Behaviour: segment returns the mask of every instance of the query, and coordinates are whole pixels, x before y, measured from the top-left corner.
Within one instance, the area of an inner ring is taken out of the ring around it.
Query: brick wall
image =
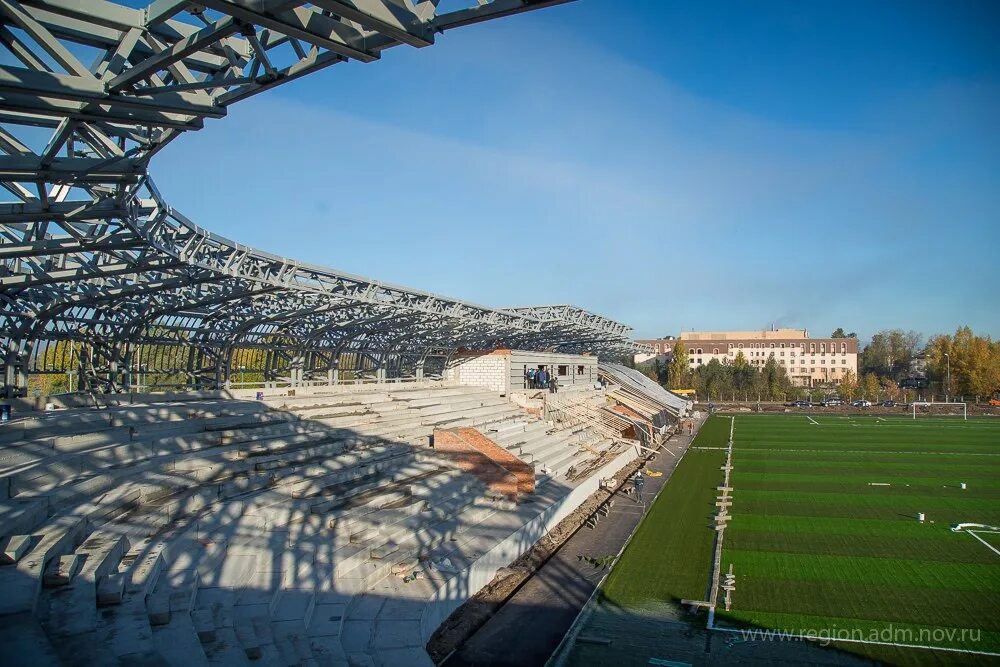
[[[501,351],[490,353],[457,356],[452,359],[445,373],[446,379],[455,381],[462,385],[484,387],[502,393],[507,392],[508,355]]]
[[[535,484],[534,469],[529,465],[492,441],[474,428],[436,429],[433,435],[434,448],[455,463],[460,469],[475,475],[493,491],[515,500],[519,494],[533,493]]]

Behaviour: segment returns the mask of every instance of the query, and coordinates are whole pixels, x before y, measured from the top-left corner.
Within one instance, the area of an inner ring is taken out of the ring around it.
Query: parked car
[[[789,403],[789,406],[794,407],[810,407],[809,401],[801,400],[796,400]]]
[[[821,401],[821,405],[824,407],[834,407],[842,405],[842,401],[840,399],[832,398]]]
[[[992,399],[989,401],[989,405],[995,407],[1000,407],[1000,400],[996,399]]]
[[[886,400],[881,403],[881,407],[883,407],[892,408],[897,406],[896,402],[892,400]]]
[[[866,400],[856,400],[851,403],[852,407],[861,408],[868,408],[872,406],[871,402]]]

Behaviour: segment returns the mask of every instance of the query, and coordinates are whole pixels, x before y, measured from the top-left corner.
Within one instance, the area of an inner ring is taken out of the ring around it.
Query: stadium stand
[[[297,390],[294,395],[267,395],[263,401],[201,397],[158,401],[156,395],[134,398],[130,404],[65,409],[19,418],[1,433],[4,498],[0,518],[9,565],[0,567],[0,614],[31,647],[36,664],[128,664],[321,664],[428,664],[423,644],[443,619],[591,493],[598,480],[636,456],[636,448],[624,448],[587,478],[570,480],[566,472],[597,455],[610,439],[588,426],[541,420],[491,391],[439,382]],[[496,492],[477,471],[429,445],[432,433],[473,433],[491,453],[489,459],[531,475],[531,487],[515,484],[516,495]]]

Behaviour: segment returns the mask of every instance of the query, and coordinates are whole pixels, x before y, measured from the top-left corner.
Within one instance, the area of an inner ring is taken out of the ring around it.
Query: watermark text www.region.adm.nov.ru
[[[956,628],[914,628],[896,627],[890,624],[882,628],[820,628],[784,629],[745,628],[739,631],[741,637],[747,641],[814,641],[824,646],[837,641],[922,645],[960,644],[975,643],[981,641],[982,630],[978,629]]]

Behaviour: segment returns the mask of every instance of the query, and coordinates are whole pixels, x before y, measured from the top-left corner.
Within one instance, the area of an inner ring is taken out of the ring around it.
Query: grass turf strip
[[[1000,564],[1000,557],[964,533],[956,534],[949,531],[950,539],[935,537],[902,537],[894,535],[860,535],[820,534],[810,535],[808,540],[804,540],[798,535],[789,532],[779,533],[747,531],[734,528],[727,530],[725,540],[726,547],[735,551],[779,552],[801,554],[872,557],[888,559],[901,558],[958,563]]]
[[[969,627],[963,640],[961,632],[949,632],[953,626],[898,621],[887,624],[884,620],[839,616],[831,614],[805,614],[761,611],[745,612],[719,612],[716,613],[720,619],[802,634],[811,632],[829,635],[838,632],[855,633],[855,638],[867,640],[929,645],[986,651],[995,651],[1000,645],[1000,632]],[[909,653],[911,657],[916,656],[920,664],[933,664],[932,655],[925,652]],[[851,647],[845,644],[844,648],[855,651],[860,647]],[[971,658],[962,656],[963,663]]]
[[[715,533],[710,527],[716,493],[715,488],[722,480],[720,468],[725,460],[725,452],[721,450],[687,450],[656,502],[643,520],[623,555],[609,576],[601,593],[605,599],[620,606],[632,609],[661,604],[664,600],[703,599],[707,593],[709,576],[705,565],[711,561]],[[709,447],[722,447],[729,441],[729,419],[713,418],[704,423],[693,444]]]
[[[825,469],[803,471],[800,466],[798,472],[787,471],[745,471],[741,465],[739,472],[734,470],[731,478],[735,485],[755,484],[780,486],[785,484],[800,483],[813,484],[817,483],[842,485],[846,487],[865,490],[872,483],[887,483],[892,485],[885,489],[905,488],[905,485],[925,487],[945,493],[952,491],[961,491],[965,493],[1000,490],[1000,465],[993,470],[994,476],[978,478],[975,483],[969,484],[968,479],[957,479],[951,474],[944,476],[927,474],[935,471],[924,471],[925,475],[921,476],[901,474],[874,474],[869,471],[858,471],[846,473]],[[962,481],[968,485],[964,492],[960,487]]]
[[[783,580],[842,583],[863,588],[867,585],[887,585],[973,591],[989,594],[1000,593],[1000,561],[995,565],[946,562],[927,562],[915,559],[792,553],[787,552],[745,551],[726,549],[724,565],[733,564],[738,577],[775,577],[778,573]],[[1000,596],[993,595],[999,602]]]
[[[737,586],[737,594],[752,603],[749,609],[739,608],[734,615],[757,625],[761,620],[756,614],[773,612],[803,615],[827,615],[896,623],[912,623],[942,627],[975,628],[991,632],[1000,632],[1000,607],[995,597],[970,591],[949,590],[872,585],[847,588],[828,582],[799,582],[773,578],[763,578],[745,581]]]
[[[792,533],[803,542],[811,541],[817,535],[828,534],[851,535],[876,535],[946,539],[953,540],[959,536],[943,525],[916,522],[910,518],[897,518],[893,520],[865,519],[858,519],[850,517],[811,517],[779,515],[760,516],[735,511],[731,527],[727,531],[727,535],[744,531],[764,531],[777,535],[784,533]]]
[[[998,422],[969,424],[969,428],[903,421],[880,430],[870,422],[855,428],[848,419],[822,433],[805,419],[741,416],[737,418],[733,478],[735,515],[726,536],[723,565],[733,562],[737,580],[732,617],[749,623],[786,628],[822,618],[840,618],[850,625],[906,623],[1000,631],[1000,557],[968,535],[951,533],[947,522],[972,521],[996,524],[1000,517],[997,489],[1000,469]],[[929,520],[922,524],[913,520],[915,512],[926,512]],[[1000,649],[999,633],[985,643]],[[893,486],[868,486],[868,481],[887,481]],[[958,641],[956,647],[991,650]],[[925,454],[888,454],[892,451],[929,452]],[[957,489],[959,480],[969,483],[968,490]]]
[[[851,455],[844,461],[825,456],[805,457],[800,455],[793,458],[781,457],[758,457],[739,452],[739,474],[753,473],[802,474],[819,469],[823,474],[858,475],[864,474],[872,481],[873,475],[887,477],[925,476],[930,471],[939,477],[948,477],[969,481],[965,478],[995,480],[1000,472],[1000,457],[935,457],[933,466],[929,471],[926,455],[911,457],[904,455],[883,456]]]

